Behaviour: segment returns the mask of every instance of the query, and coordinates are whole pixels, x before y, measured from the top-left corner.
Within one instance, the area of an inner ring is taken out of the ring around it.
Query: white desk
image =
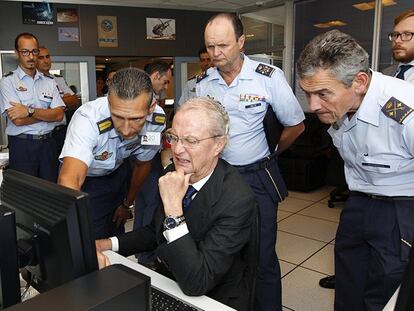
[[[104,253],[109,259],[112,264],[119,263],[144,274],[151,278],[151,285],[156,288],[180,299],[188,303],[189,304],[202,309],[206,311],[230,311],[234,310],[234,309],[215,300],[206,296],[188,296],[183,293],[176,282],[152,270],[147,268],[120,255],[112,251],[105,251]]]

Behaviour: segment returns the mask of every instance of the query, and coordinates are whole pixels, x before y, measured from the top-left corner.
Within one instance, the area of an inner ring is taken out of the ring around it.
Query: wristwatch
[[[164,220],[164,228],[167,230],[173,229],[177,227],[182,223],[186,220],[185,219],[184,215],[178,216],[174,216],[168,215]]]
[[[27,109],[28,117],[32,117],[35,111],[36,110],[32,107],[31,106],[27,107]]]
[[[131,210],[134,208],[134,204],[129,205],[124,201],[122,204],[122,206],[124,209]]]

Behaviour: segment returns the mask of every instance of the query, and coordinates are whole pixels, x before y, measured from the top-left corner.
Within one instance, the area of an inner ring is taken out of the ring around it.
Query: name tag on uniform
[[[160,145],[161,139],[161,133],[159,132],[147,132],[146,134],[141,136],[141,145]]]

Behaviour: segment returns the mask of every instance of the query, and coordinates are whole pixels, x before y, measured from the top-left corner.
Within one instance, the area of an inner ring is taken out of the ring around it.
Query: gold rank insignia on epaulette
[[[208,76],[207,72],[205,71],[200,74],[196,76],[196,83],[198,83]]]
[[[113,130],[113,124],[111,119],[110,117],[98,122],[97,121],[98,131],[99,129],[99,134],[102,134],[111,130],[112,128]]]
[[[257,67],[255,71],[258,73],[259,73],[266,76],[271,77],[273,73],[275,70],[276,69],[266,64],[260,63]]]
[[[50,78],[50,79],[54,79],[54,77],[52,75],[48,74],[43,74],[44,76]]]
[[[400,124],[403,124],[403,122],[407,116],[411,114],[414,110],[412,108],[406,105],[397,99],[393,97],[391,97],[381,109],[384,114],[394,120]]]
[[[151,123],[157,125],[161,125],[165,124],[166,120],[166,118],[164,114],[158,113],[153,113],[152,115],[152,119]]]
[[[10,72],[4,75],[4,77],[9,77],[7,76],[13,75],[13,73],[11,70]]]

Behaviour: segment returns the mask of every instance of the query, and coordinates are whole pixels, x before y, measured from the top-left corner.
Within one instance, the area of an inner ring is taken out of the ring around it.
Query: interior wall
[[[54,25],[28,25],[22,23],[22,3],[14,1],[0,1],[0,50],[14,50],[14,38],[21,32],[31,32],[37,36],[41,44],[47,46],[53,55],[80,56],[78,55],[91,56],[185,56],[196,55],[200,47],[204,45],[203,32],[204,24],[215,12],[147,8],[127,7],[67,4],[54,3]],[[97,15],[117,16],[118,36],[118,48],[98,48],[97,33]],[[175,19],[176,31],[176,40],[146,40],[146,17]],[[56,23],[56,8],[78,8],[79,23]],[[58,27],[79,27],[80,42],[58,42]]]

